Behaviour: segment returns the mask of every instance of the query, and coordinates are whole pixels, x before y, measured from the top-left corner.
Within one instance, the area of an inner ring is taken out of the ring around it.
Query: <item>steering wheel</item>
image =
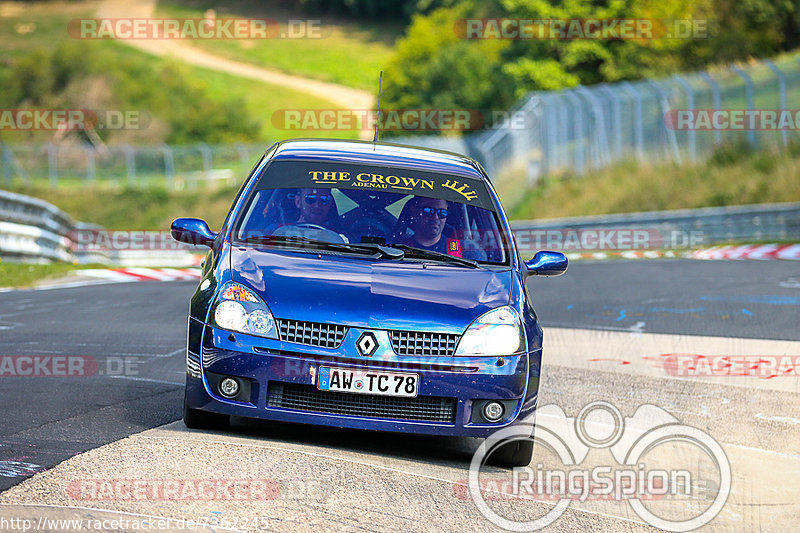
[[[348,242],[344,236],[320,225],[311,223],[298,223],[289,225],[282,226],[273,232],[273,235],[280,236],[293,236],[304,237],[334,243],[344,243]]]
[[[295,228],[306,229],[313,229],[325,231],[331,231],[329,229],[317,224],[309,223],[297,223],[299,224],[294,224],[291,226]]]

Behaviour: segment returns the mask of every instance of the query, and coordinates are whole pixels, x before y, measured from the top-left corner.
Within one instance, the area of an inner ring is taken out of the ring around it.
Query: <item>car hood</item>
[[[409,329],[461,333],[475,318],[494,308],[508,304],[512,285],[512,273],[509,268],[501,271],[465,268],[429,263],[425,269],[421,263],[409,261],[374,260],[351,256],[311,254],[238,247],[234,246],[231,252],[232,279],[253,288],[265,301],[276,318],[340,324],[373,329]]]

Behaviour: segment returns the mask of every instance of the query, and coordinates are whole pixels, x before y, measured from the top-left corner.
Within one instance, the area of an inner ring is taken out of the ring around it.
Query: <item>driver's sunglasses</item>
[[[438,214],[438,218],[442,219],[447,218],[448,214],[448,210],[446,208],[442,208],[422,207],[421,210],[422,214],[427,217],[432,217],[436,214]]]
[[[318,199],[321,205],[325,205],[329,203],[331,199],[331,194],[323,194],[319,195],[315,194],[306,194],[304,197],[305,202],[310,205],[314,205]]]

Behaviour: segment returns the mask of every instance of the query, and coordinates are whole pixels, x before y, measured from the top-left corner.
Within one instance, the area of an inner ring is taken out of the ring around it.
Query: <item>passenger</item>
[[[410,246],[480,261],[486,260],[486,254],[474,243],[470,241],[462,241],[454,236],[451,228],[447,228],[446,224],[448,215],[448,202],[442,199],[415,197],[409,201],[414,202],[411,207],[411,221],[410,226],[414,233],[405,239],[402,243]]]

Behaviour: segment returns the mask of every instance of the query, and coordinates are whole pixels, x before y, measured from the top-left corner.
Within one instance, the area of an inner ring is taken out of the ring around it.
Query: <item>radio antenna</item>
[[[378,139],[378,133],[380,118],[380,100],[382,88],[382,75],[383,73],[381,69],[379,80],[379,89],[377,101],[377,106],[375,127],[373,141],[373,143],[376,143]]]

